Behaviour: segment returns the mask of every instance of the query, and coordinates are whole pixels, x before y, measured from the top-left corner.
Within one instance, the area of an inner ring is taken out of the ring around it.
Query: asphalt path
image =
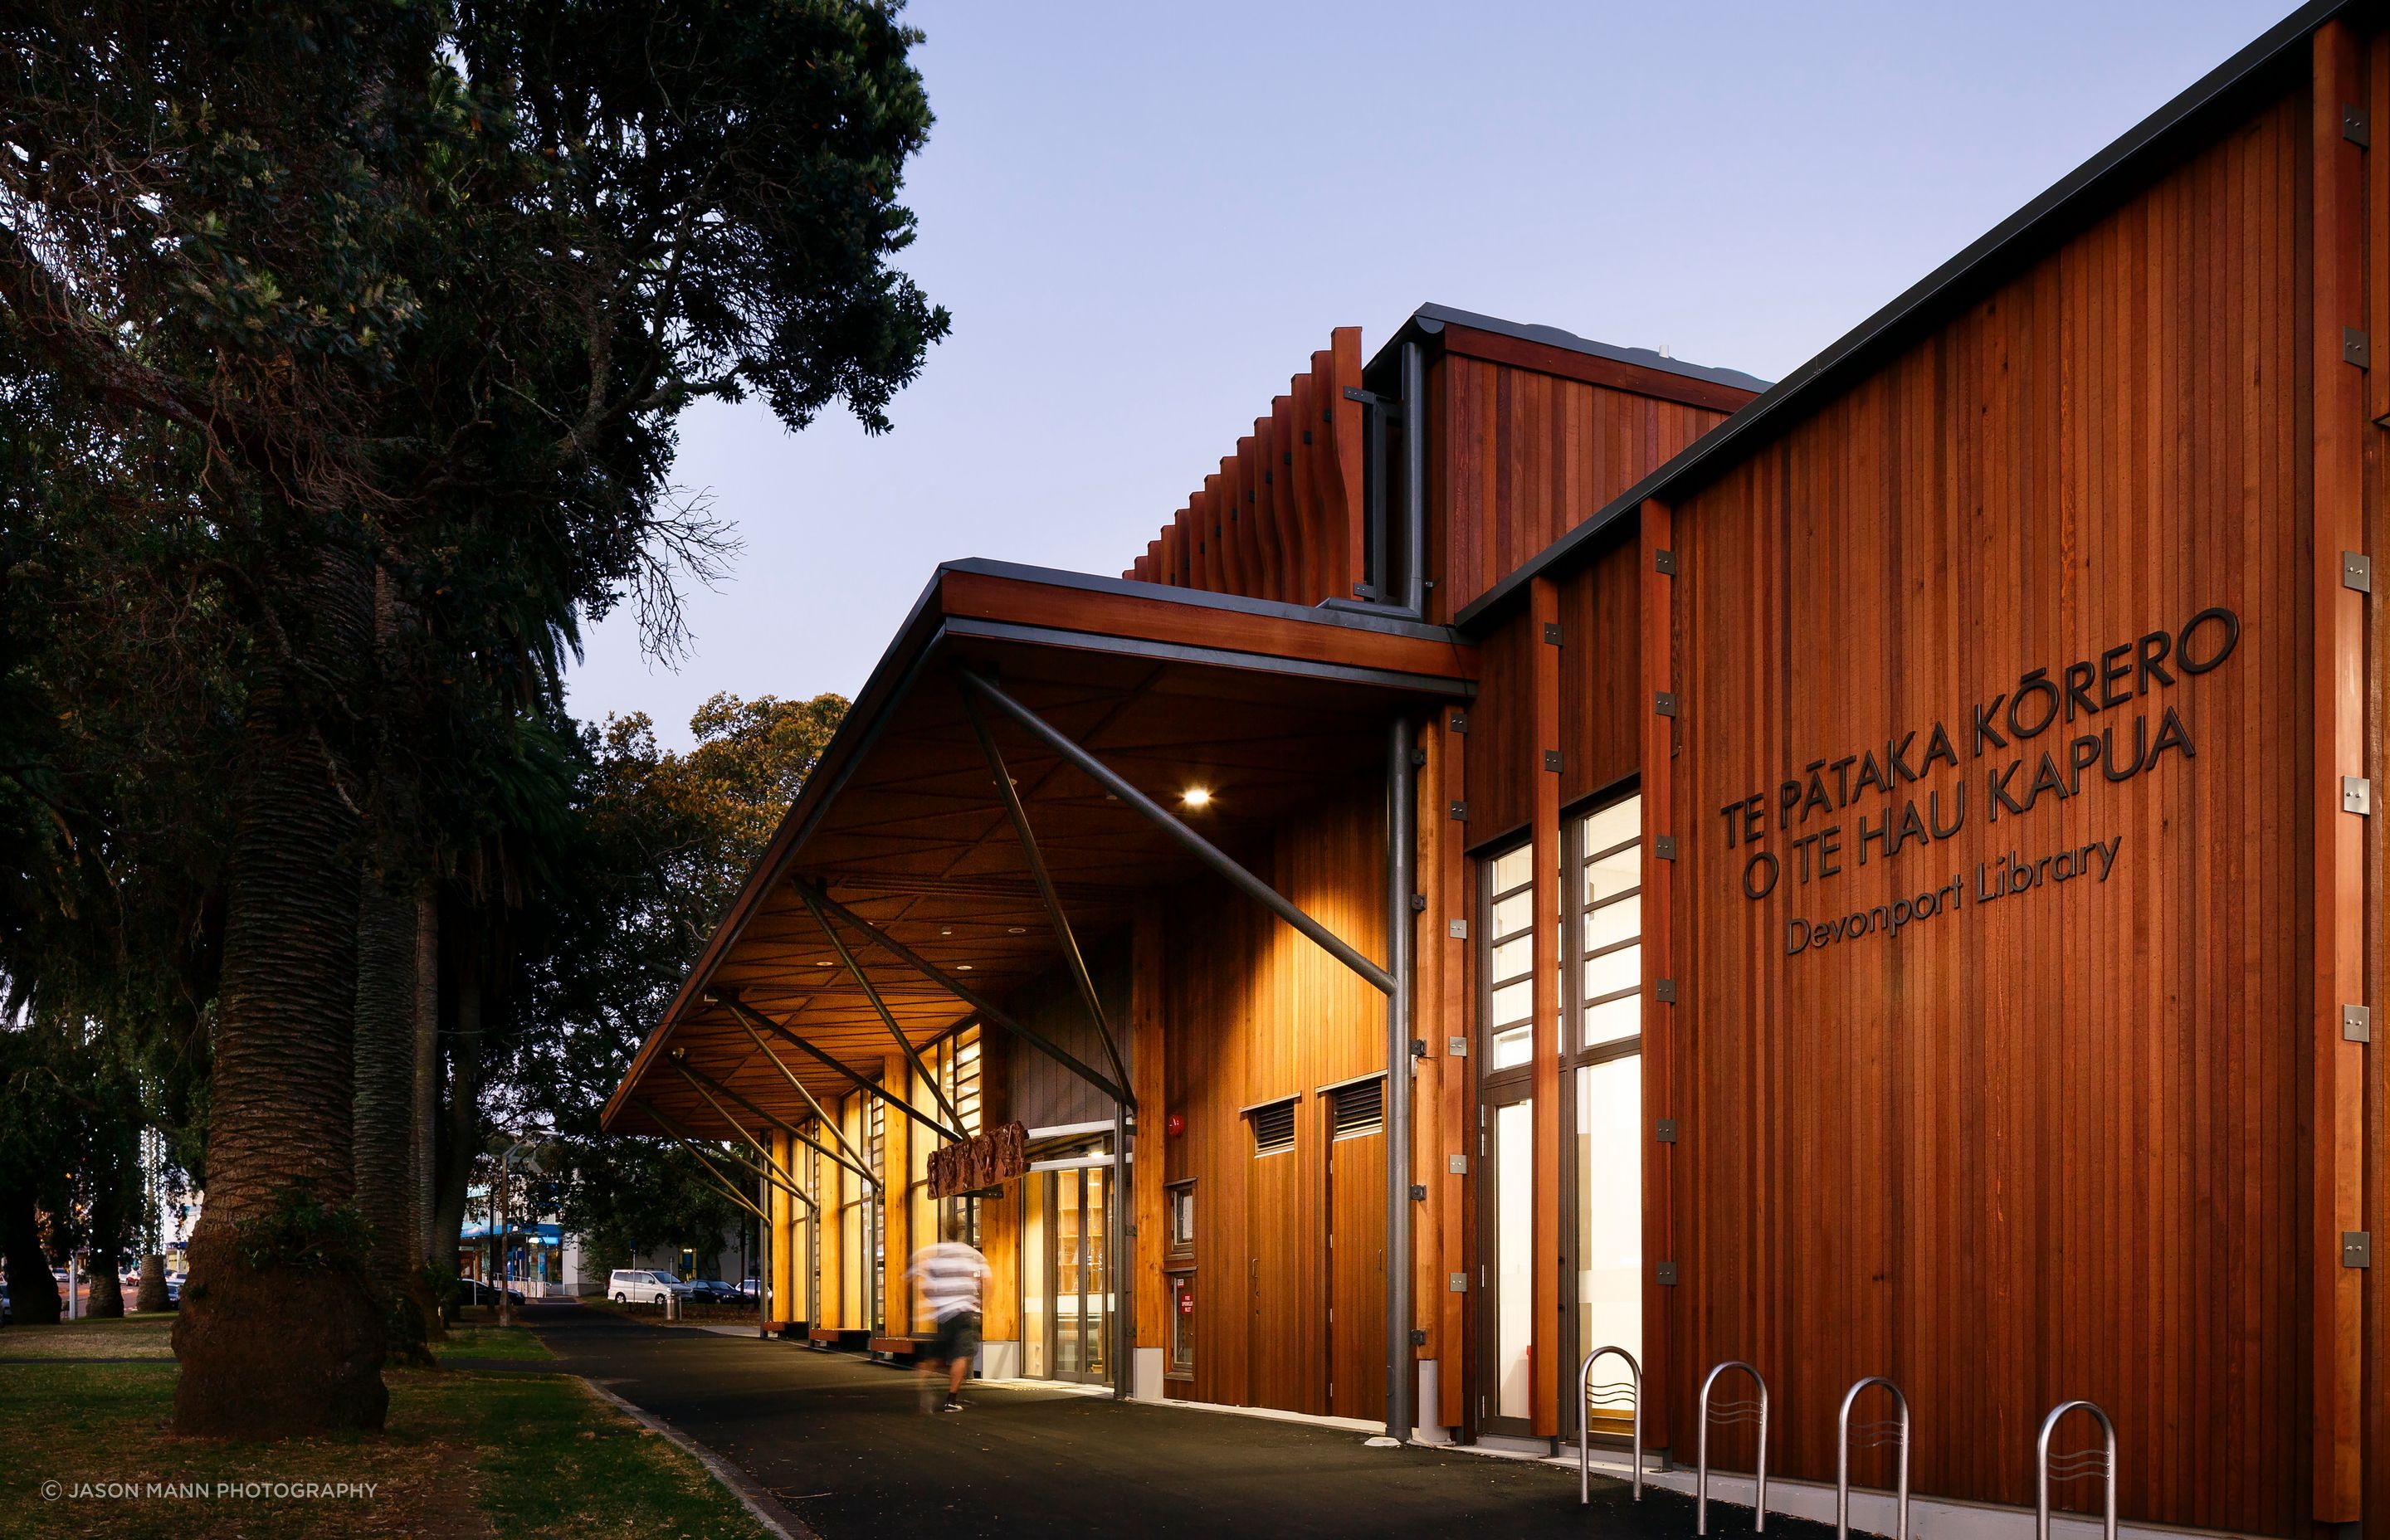
[[[559,1304],[529,1308],[523,1316],[568,1370],[602,1385],[738,1467],[826,1540],[870,1536],[1566,1536],[1573,1540],[1693,1535],[1691,1501],[1649,1488],[1638,1506],[1623,1483],[1597,1480],[1591,1506],[1579,1507],[1574,1472],[1535,1462],[1424,1448],[1368,1449],[1361,1432],[1214,1412],[1144,1405],[1019,1384],[967,1386],[964,1411],[927,1414],[911,1373],[791,1343],[637,1322],[605,1310]],[[1748,1509],[1713,1506],[1713,1536],[1739,1540],[1751,1534]],[[1791,1540],[1817,1540],[1830,1530],[1778,1518],[1771,1531]]]

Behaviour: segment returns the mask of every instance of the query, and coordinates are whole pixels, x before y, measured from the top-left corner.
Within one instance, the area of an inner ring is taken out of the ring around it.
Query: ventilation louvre
[[[1291,1149],[1295,1141],[1295,1097],[1255,1108],[1250,1115],[1256,1156]]]
[[[1374,1078],[1337,1088],[1332,1094],[1333,1136],[1339,1138],[1377,1132],[1382,1127],[1384,1085],[1382,1079]]]

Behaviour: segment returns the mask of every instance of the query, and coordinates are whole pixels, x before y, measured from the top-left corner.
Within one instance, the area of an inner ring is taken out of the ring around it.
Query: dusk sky
[[[792,436],[760,404],[702,407],[684,419],[676,481],[736,522],[744,547],[726,584],[691,595],[692,649],[668,666],[643,658],[627,611],[593,627],[570,690],[577,716],[647,711],[665,744],[685,747],[688,714],[708,695],[854,693],[940,560],[977,556],[1117,574],[1339,325],[1359,325],[1372,352],[1420,302],[1434,302],[1780,379],[2282,17],[2289,0],[1922,5],[1206,4],[1169,6],[925,0],[907,8],[937,125],[906,187],[921,236],[902,263],[954,317],[954,331],[893,407],[893,432],[870,439],[840,409]]]

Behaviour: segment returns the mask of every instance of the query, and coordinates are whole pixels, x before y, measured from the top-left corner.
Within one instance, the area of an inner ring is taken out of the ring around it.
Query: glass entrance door
[[[1479,1425],[1488,1431],[1523,1434],[1531,1431],[1533,1410],[1534,1264],[1533,1106],[1523,1084],[1509,1088],[1513,1099],[1489,1100],[1484,1110],[1489,1124],[1484,1144],[1487,1205],[1482,1324],[1485,1377]]]
[[[1049,1322],[1050,1362],[1055,1378],[1090,1383],[1107,1382],[1109,1367],[1106,1349],[1111,1308],[1107,1207],[1110,1197],[1110,1172],[1093,1167],[1054,1173],[1051,1187],[1052,1201],[1047,1230],[1050,1244],[1048,1277],[1054,1280],[1053,1308]]]

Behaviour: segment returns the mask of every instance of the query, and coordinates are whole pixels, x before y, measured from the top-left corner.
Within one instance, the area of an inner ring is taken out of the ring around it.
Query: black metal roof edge
[[[1449,324],[1682,377],[1753,391],[1766,391],[1771,382],[1740,370],[1693,364],[1647,348],[1623,347],[1582,337],[1553,326],[1523,323],[1433,302],[1421,304],[1388,341],[1372,356],[1367,368],[1374,371],[1396,345],[1409,336],[1432,337]]]
[[[2013,267],[2053,233],[2072,230],[2119,186],[2135,186],[2146,166],[2205,127],[2205,117],[2277,68],[2327,21],[2368,0],[2310,0],[1936,269],[1480,596],[1455,617],[1455,626],[1465,633],[1514,602],[1535,577],[1566,566],[1599,539],[1605,525],[1697,476],[1723,471],[1725,456],[1760,444],[1790,426],[1888,346],[1896,344]]]
[[[979,573],[1057,586],[1313,623],[1323,623],[1447,644],[1458,639],[1453,628],[1445,625],[1343,607],[1309,606],[1166,584],[1007,562],[990,558],[970,558],[942,563],[937,571]]]

